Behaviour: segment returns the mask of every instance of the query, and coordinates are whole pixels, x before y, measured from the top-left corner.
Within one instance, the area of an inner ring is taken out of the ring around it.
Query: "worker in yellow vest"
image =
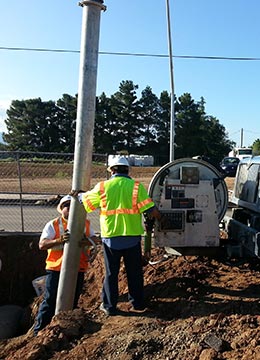
[[[107,315],[114,315],[118,314],[117,304],[118,300],[118,277],[121,258],[123,258],[127,276],[128,284],[128,297],[132,306],[131,311],[141,312],[145,311],[142,262],[141,237],[144,233],[144,229],[142,224],[142,214],[145,213],[150,217],[160,219],[160,213],[144,187],[141,183],[133,180],[129,175],[129,165],[128,160],[124,157],[115,157],[109,165],[108,169],[111,174],[111,178],[105,181],[100,182],[91,190],[84,193],[77,194],[80,200],[83,204],[87,212],[91,212],[100,207],[100,223],[106,273],[103,285],[102,294],[102,301],[100,308]]]
[[[34,329],[34,335],[38,334],[39,330],[43,329],[51,320],[55,313],[56,301],[59,279],[62,261],[64,243],[69,241],[69,234],[67,231],[67,225],[71,200],[71,196],[66,194],[60,201],[57,207],[57,210],[60,214],[60,216],[48,222],[45,226],[42,232],[39,243],[39,250],[47,250],[46,267],[46,278],[44,296],[42,303],[40,305]],[[84,274],[88,267],[88,261],[89,251],[83,251],[83,247],[80,257],[79,269],[74,300],[74,308],[77,306],[78,300],[83,288]],[[88,219],[86,219],[85,226],[85,238],[91,238],[94,242],[98,242],[98,241]],[[82,242],[86,245],[86,240]]]

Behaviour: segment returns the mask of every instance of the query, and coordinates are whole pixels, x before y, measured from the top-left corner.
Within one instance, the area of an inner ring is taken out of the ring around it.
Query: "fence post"
[[[22,176],[21,172],[20,159],[19,152],[16,152],[17,167],[19,182],[19,192],[20,206],[21,218],[22,232],[24,232],[24,219],[23,212],[22,195],[23,191],[22,186]]]

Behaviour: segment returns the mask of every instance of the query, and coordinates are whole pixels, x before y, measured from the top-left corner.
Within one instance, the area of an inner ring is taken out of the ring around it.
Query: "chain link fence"
[[[61,197],[69,193],[72,185],[73,164],[74,154],[70,153],[46,153],[14,151],[16,152],[0,151],[0,235],[8,232],[17,233],[40,233],[47,222],[58,215],[56,208]],[[107,162],[108,156],[105,154],[93,154],[92,160],[91,179],[91,188],[98,182],[107,178]],[[130,171],[130,175],[137,180],[143,182],[147,189],[152,177],[159,167],[131,167]],[[87,215],[91,222],[92,226],[96,232],[100,232],[99,217],[98,211],[95,211]]]
[[[70,153],[54,153],[14,152],[0,151],[0,174],[1,178],[0,185],[0,232],[41,232],[46,222],[58,215],[56,208],[61,197],[67,194],[71,190],[74,154]],[[93,154],[92,163],[92,175],[91,187],[99,181],[107,178],[107,155],[101,154]],[[94,229],[99,232],[99,223],[98,214],[92,214],[88,215]]]

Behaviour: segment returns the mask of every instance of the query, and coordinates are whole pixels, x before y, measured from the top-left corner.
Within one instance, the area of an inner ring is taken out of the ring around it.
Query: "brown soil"
[[[102,282],[104,273],[101,247],[97,256],[86,275],[85,289],[80,299],[79,309],[61,313],[53,318],[52,322],[34,338],[31,329],[24,335],[11,339],[0,341],[0,359],[14,360],[18,359],[33,360],[87,359],[92,360],[135,360],[139,359],[150,360],[158,359],[193,360],[260,360],[260,278],[259,274],[260,264],[258,260],[241,261],[234,259],[224,259],[201,257],[166,257],[163,249],[152,249],[152,260],[156,263],[144,265],[145,292],[148,310],[145,314],[135,314],[130,311],[130,306],[127,300],[127,283],[123,264],[119,278],[120,300],[118,305],[123,314],[109,318],[99,310]],[[30,307],[34,318],[41,299],[36,297]],[[233,186],[232,178],[228,187]]]
[[[140,359],[212,360],[219,359],[237,360],[260,359],[260,307],[259,303],[260,291],[259,262],[251,261],[240,264],[201,257],[181,257],[163,258],[163,250],[153,249],[153,260],[164,260],[154,265],[144,265],[145,293],[148,306],[148,313],[136,315],[129,310],[130,306],[127,300],[127,285],[123,265],[119,281],[120,287],[120,299],[119,306],[123,315],[108,317],[99,310],[101,285],[104,274],[101,249],[87,274],[85,290],[80,300],[80,309],[61,313],[53,318],[52,322],[34,338],[30,329],[25,335],[0,342],[0,358],[9,360],[22,359],[35,360],[58,359],[107,359],[111,360]],[[36,298],[32,307],[35,315],[40,299]]]

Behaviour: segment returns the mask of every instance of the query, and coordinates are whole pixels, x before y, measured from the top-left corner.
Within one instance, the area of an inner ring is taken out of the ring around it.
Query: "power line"
[[[236,57],[214,56],[206,56],[186,55],[173,55],[173,58],[191,59],[214,60],[218,60],[241,61],[260,61],[260,58],[256,57]],[[11,51],[24,51],[41,52],[64,53],[80,53],[80,50],[60,49],[37,48],[15,47],[6,47],[0,46],[0,50]],[[157,54],[141,53],[119,52],[113,52],[99,51],[99,55],[106,55],[123,56],[146,57],[169,58],[169,54]]]

